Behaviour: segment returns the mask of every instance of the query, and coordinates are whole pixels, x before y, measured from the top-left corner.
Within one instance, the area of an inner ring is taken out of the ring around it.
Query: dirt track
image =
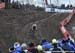
[[[56,39],[62,38],[62,35],[60,31],[58,26],[60,21],[67,17],[69,15],[67,13],[63,14],[65,13],[48,13],[41,11],[35,11],[37,10],[33,11],[35,10],[29,11],[27,11],[19,9],[8,9],[6,10],[2,10],[0,13],[0,38],[1,48],[4,50],[6,50],[5,52],[9,51],[7,50],[5,49],[8,49],[11,45],[11,44],[15,42],[16,41],[24,42],[31,41],[37,42],[35,41],[39,42],[42,38],[46,38],[50,41],[54,38],[58,38]],[[31,27],[33,23],[36,23],[37,24],[37,28],[38,28],[35,34],[35,36],[33,36],[31,29]]]

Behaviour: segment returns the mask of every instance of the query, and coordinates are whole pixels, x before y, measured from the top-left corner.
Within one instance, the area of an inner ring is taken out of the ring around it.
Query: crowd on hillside
[[[74,53],[75,49],[75,43],[68,38],[67,40],[65,39],[58,40],[54,39],[53,38],[52,43],[49,43],[46,39],[42,39],[40,44],[34,45],[37,44],[32,42],[24,43],[20,44],[19,42],[15,42],[12,47],[9,48],[9,53]]]

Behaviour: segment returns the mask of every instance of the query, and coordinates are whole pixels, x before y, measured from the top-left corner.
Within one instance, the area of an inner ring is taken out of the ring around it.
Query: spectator
[[[32,53],[38,53],[38,50],[35,48],[34,43],[30,42],[29,41],[28,46],[29,46],[28,51]]]
[[[15,48],[14,47],[10,47],[9,49],[9,53],[16,53]]]
[[[75,47],[75,43],[71,40],[69,39],[71,38],[68,38],[68,42]]]
[[[14,45],[15,51],[18,51],[16,52],[21,53],[22,51],[22,50],[21,46],[19,42],[15,42]]]
[[[56,39],[53,39],[52,42],[53,48],[49,49],[51,50],[51,53],[64,53],[62,49],[63,48],[58,47],[58,43]]]
[[[69,45],[66,40],[63,40],[62,43],[63,43],[62,48],[66,51],[72,51],[71,47]]]
[[[58,46],[61,47],[62,47],[62,43],[63,45],[62,41],[64,40],[61,39],[59,40],[58,41]]]
[[[73,51],[75,51],[75,46],[74,41],[73,43],[71,39],[70,41],[69,37],[67,41],[66,39],[67,43],[72,50]]]
[[[27,46],[27,45],[28,44],[24,43],[21,45],[22,49],[22,53],[28,53]]]
[[[42,46],[40,44],[39,46],[38,44],[37,49],[39,52],[40,53],[44,53],[43,50]]]
[[[32,27],[32,31],[36,31],[37,29],[37,24],[33,24]]]
[[[53,46],[48,42],[45,40],[47,39],[43,39],[41,44],[42,46],[45,51],[49,51],[49,49]]]

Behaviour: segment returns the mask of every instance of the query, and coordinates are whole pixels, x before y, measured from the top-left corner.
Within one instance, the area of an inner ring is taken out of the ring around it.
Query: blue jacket
[[[72,45],[71,45],[67,42],[68,43],[64,43],[62,47],[64,50],[69,51],[74,51],[74,49]]]
[[[63,43],[62,44],[62,40],[58,40],[58,46],[61,47],[62,47]]]
[[[68,43],[69,47],[73,50],[71,51],[75,51],[75,49],[74,45],[72,45],[69,41]]]
[[[43,42],[45,43],[42,43],[42,47],[45,48],[49,49],[53,46],[49,43],[47,42]]]
[[[22,53],[17,51],[11,51],[13,52],[9,52],[12,53]]]
[[[16,50],[18,52],[22,52],[22,48],[21,47],[17,47]]]

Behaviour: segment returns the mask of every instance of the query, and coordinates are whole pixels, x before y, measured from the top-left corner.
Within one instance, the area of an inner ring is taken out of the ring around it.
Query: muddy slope
[[[4,52],[2,53],[4,53],[8,52],[8,48],[16,41],[24,42],[31,41],[38,42],[43,38],[47,38],[50,42],[52,38],[58,38],[56,39],[62,38],[62,35],[60,31],[58,26],[60,21],[64,19],[64,18],[68,16],[68,14],[67,13],[63,14],[65,13],[47,13],[42,11],[30,10],[15,9],[6,9],[8,10],[4,10],[0,11],[0,46],[3,51],[4,49]],[[32,31],[31,32],[31,27],[33,23],[36,23],[37,25],[37,31],[36,31],[34,35]]]

